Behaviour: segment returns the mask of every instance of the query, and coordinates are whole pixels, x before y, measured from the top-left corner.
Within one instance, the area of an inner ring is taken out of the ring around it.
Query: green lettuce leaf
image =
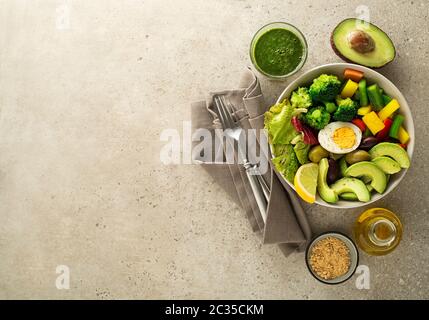
[[[273,144],[289,144],[291,141],[298,133],[294,128],[291,122],[292,117],[296,114],[297,110],[293,107],[287,99],[285,99],[280,103],[276,104],[269,109],[265,114],[264,124],[269,136],[270,142]],[[302,110],[297,111],[302,113]]]
[[[308,155],[310,147],[310,145],[308,144],[306,144],[302,141],[298,141],[294,147],[294,151],[296,156],[298,160],[301,165],[308,163]]]
[[[282,152],[278,154],[276,152],[276,157],[272,161],[278,171],[282,173],[286,178],[289,182],[293,183],[294,178],[297,171],[300,165],[294,150],[293,146],[290,144],[275,146],[279,152],[282,151]]]

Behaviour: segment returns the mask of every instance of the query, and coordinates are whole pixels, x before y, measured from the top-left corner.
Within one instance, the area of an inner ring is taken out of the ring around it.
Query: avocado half
[[[331,45],[335,53],[341,58],[346,61],[358,64],[372,68],[381,68],[395,59],[396,51],[392,41],[386,33],[376,26],[366,21],[354,18],[350,18],[342,21],[335,27],[331,35]]]

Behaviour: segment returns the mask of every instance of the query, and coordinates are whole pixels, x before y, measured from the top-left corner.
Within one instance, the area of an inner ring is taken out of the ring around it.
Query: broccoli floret
[[[309,89],[309,94],[313,101],[326,102],[331,101],[339,94],[341,85],[340,80],[336,76],[332,75],[322,74],[318,78],[314,79]]]
[[[312,104],[312,100],[308,92],[308,89],[304,87],[300,87],[292,93],[291,99],[291,103],[294,108],[307,108],[311,106]]]
[[[318,130],[322,129],[329,123],[330,119],[330,115],[326,110],[324,107],[320,106],[319,107],[315,107],[308,110],[308,111],[304,116],[304,122],[309,125],[309,126]]]
[[[324,102],[325,107],[327,112],[332,113],[334,113],[336,111],[337,107],[337,105],[333,102]]]
[[[349,98],[341,100],[338,99],[338,107],[336,111],[333,115],[333,118],[337,121],[342,121],[347,122],[352,120],[356,115],[358,106],[356,102]]]

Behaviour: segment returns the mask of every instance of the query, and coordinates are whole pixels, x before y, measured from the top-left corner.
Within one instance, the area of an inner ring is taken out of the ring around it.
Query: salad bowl
[[[350,63],[334,63],[318,66],[304,73],[286,87],[277,100],[277,104],[287,98],[289,99],[293,91],[300,87],[310,85],[314,79],[323,74],[337,75],[342,80],[344,69],[349,68],[364,72],[366,79],[372,83],[376,83],[383,88],[385,93],[390,96],[395,98],[400,104],[400,112],[405,118],[403,125],[407,128],[410,138],[407,148],[407,151],[410,161],[412,158],[415,140],[415,133],[413,120],[411,111],[405,98],[397,87],[393,83],[380,73],[372,69],[362,66]],[[407,169],[404,169],[399,172],[391,176],[386,189],[383,193],[373,193],[370,200],[367,202],[339,200],[337,203],[329,203],[324,201],[317,193],[315,203],[327,207],[344,209],[362,207],[381,199],[397,187],[406,174]],[[289,186],[296,191],[294,184],[289,182],[282,173],[282,177]],[[270,145],[271,153],[274,154],[272,145]]]

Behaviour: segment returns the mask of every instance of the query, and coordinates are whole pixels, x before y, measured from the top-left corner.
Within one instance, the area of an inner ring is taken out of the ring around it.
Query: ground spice
[[[345,274],[349,270],[351,262],[349,249],[343,241],[334,237],[327,237],[317,242],[312,248],[310,255],[310,265],[313,271],[321,278],[327,280],[335,279]]]

